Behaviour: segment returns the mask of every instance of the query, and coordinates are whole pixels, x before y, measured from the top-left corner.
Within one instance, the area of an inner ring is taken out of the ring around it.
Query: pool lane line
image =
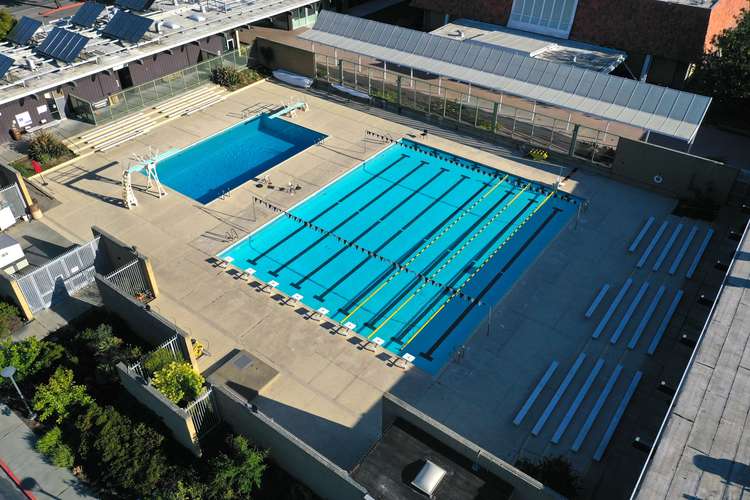
[[[475,255],[473,262],[478,260],[497,242],[496,238],[500,237],[508,231],[516,221],[522,217],[526,212],[537,200],[529,200],[525,206],[498,232],[493,240],[487,242]],[[416,323],[442,299],[441,294],[439,294],[426,306],[421,308],[420,313],[414,315],[402,331],[396,336],[390,339],[390,342],[403,343],[403,339],[407,332],[416,326]],[[452,278],[448,285],[449,287],[454,288],[458,287],[457,283],[465,276],[460,272]],[[473,265],[464,266],[468,271],[472,271]]]
[[[474,241],[501,215],[526,191],[531,184],[527,184],[527,186],[517,193],[511,200],[484,222],[480,228],[474,231],[468,239],[462,238],[457,241],[462,242],[461,246],[450,254],[447,259],[443,261],[439,268],[433,270],[427,279],[434,279],[462,253]],[[372,337],[381,329],[391,321],[397,314],[427,286],[428,282],[424,282],[405,300],[379,325],[368,335],[368,339]],[[506,225],[503,232],[519,218],[520,218],[534,201],[530,201],[515,218]],[[399,298],[396,300],[401,300],[406,293],[399,293]],[[423,275],[428,269],[424,269],[419,272]],[[379,312],[376,317],[381,316]],[[451,248],[446,251],[454,250]],[[368,322],[372,323],[372,319]]]
[[[407,197],[396,204],[378,219],[377,219],[350,241],[353,243],[357,242],[385,220],[411,200],[433,182],[449,170],[441,167],[434,175],[416,189],[412,190]],[[299,289],[302,283],[316,274],[345,251],[348,247],[344,246],[327,258],[304,276],[295,282],[289,284],[290,286]]]
[[[374,251],[375,254],[379,252],[398,237],[400,236],[403,231],[418,221],[422,217],[446,196],[458,187],[461,183],[471,178],[461,173],[461,178],[451,186],[449,187],[430,204],[423,209],[398,231],[393,234]],[[430,230],[427,235],[396,259],[401,261],[419,249],[421,242],[430,238],[436,233],[452,218],[457,214],[486,188],[490,185],[482,181],[482,186],[469,197],[458,207]],[[327,295],[349,278],[365,264],[371,257],[367,256],[344,275],[331,285],[326,288],[322,294],[313,296],[316,300],[323,301]],[[378,282],[386,277],[391,271],[389,267],[377,278],[371,282],[370,286]]]
[[[380,178],[387,171],[403,160],[411,156],[402,153],[400,157],[394,161],[378,173],[373,175],[368,179],[354,188],[344,196],[330,205],[321,212],[308,221],[312,223],[316,221],[344,201],[375,180]],[[262,258],[290,239],[303,230],[305,226],[301,226],[281,239],[266,250],[262,252],[253,259],[247,259],[250,264],[257,264],[258,260]]]
[[[462,212],[441,230],[439,234],[435,236],[404,264],[403,267],[406,267],[419,257],[423,253],[437,242],[441,238],[453,227],[485,199],[506,180],[510,176],[506,175],[491,187],[481,198],[472,203],[472,205]],[[381,290],[386,286],[401,273],[401,268],[398,271],[392,274],[389,278],[376,288],[374,292],[361,302],[350,312],[346,315],[342,322],[346,321],[370,300]]]
[[[372,198],[368,202],[361,206],[355,211],[328,231],[329,233],[333,233],[351,221],[361,213],[388,193],[413,174],[419,169],[429,163],[425,161],[420,161],[417,165],[394,182],[384,189],[380,191]],[[310,250],[316,246],[329,235],[325,234],[311,243],[303,249],[274,270],[269,270],[269,275],[278,276],[282,270],[304,255]]]
[[[544,199],[513,231],[509,236],[500,243],[493,251],[467,278],[462,284],[459,291],[465,287],[494,257],[533,217],[555,194],[557,190],[553,190]],[[423,331],[456,295],[454,291],[448,298],[420,327],[407,341],[399,350],[403,350]],[[454,322],[451,326],[430,349],[427,353],[420,353],[421,356],[430,359],[433,352],[439,346],[455,327],[458,323]],[[470,303],[461,316],[461,319],[470,312],[487,292],[489,288],[485,287],[475,302]],[[521,249],[525,249],[532,240],[541,232],[539,230],[534,233],[530,239],[525,242]],[[507,263],[506,265],[491,283],[494,284],[509,266]],[[554,215],[547,218],[540,227],[545,227]],[[513,263],[519,254],[518,251],[508,263]],[[553,214],[558,213],[554,209]]]

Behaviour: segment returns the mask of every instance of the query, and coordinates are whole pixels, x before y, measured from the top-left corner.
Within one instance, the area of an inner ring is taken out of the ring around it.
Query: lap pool
[[[159,162],[158,172],[161,183],[201,203],[208,203],[236,187],[260,175],[270,168],[324,139],[324,135],[279,118],[271,118],[267,115],[262,115],[253,119],[240,123],[195,144]]]
[[[326,308],[334,321],[354,323],[360,337],[382,340],[382,346],[398,356],[413,355],[417,366],[436,374],[525,270],[576,213],[580,200],[567,194],[554,192],[538,184],[405,139],[378,154],[291,210],[219,254],[223,258],[231,257],[236,268],[255,269],[258,280],[279,282],[278,289],[288,295],[302,294],[302,303],[311,309]]]

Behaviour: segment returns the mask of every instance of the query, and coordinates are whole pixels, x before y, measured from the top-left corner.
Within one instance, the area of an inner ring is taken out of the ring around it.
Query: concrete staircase
[[[213,84],[205,84],[197,88],[164,101],[155,106],[127,116],[123,118],[89,130],[81,135],[72,137],[65,141],[67,146],[78,155],[96,152],[105,152],[144,134],[162,124],[182,116],[193,114],[225,99],[229,93],[223,87]]]

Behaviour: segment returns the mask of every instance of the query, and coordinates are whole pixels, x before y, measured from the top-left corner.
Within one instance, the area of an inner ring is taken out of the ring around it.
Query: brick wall
[[[737,17],[743,8],[750,9],[750,1],[746,0],[720,0],[718,4],[712,9],[705,40],[705,45],[706,49],[710,49],[714,36],[720,33],[724,30],[735,26],[737,22]]]

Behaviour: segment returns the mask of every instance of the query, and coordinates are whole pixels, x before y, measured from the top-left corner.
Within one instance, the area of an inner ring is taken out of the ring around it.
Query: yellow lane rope
[[[480,198],[455,218],[446,226],[413,256],[402,266],[406,267],[415,261],[423,253],[432,246],[462,219],[501,185],[510,175],[506,175],[501,179]],[[345,322],[355,314],[360,309],[365,305],[386,286],[401,274],[402,270],[400,269],[382,283],[366,298],[361,302],[348,314],[341,320],[341,324]]]
[[[506,204],[484,223],[480,229],[473,234],[469,239],[465,241],[459,249],[455,252],[437,269],[433,273],[429,275],[428,279],[434,279],[454,260],[477,238],[500,216],[527,190],[531,187],[531,183],[529,183],[521,190]],[[398,314],[398,312],[420,293],[426,287],[428,282],[426,280],[378,326],[371,333],[367,338],[371,338],[394,317]]]
[[[520,230],[547,202],[554,195],[556,191],[552,191],[545,198],[513,231],[472,273],[458,288],[419,328],[404,344],[400,349],[402,352],[417,336],[447,305],[479,272]]]

